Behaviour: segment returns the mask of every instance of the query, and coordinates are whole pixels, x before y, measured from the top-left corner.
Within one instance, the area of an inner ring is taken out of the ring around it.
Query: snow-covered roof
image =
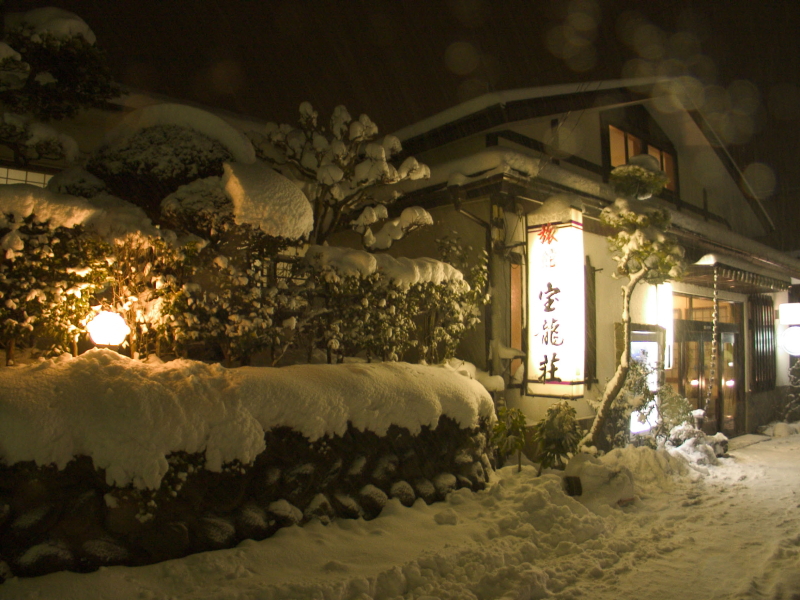
[[[159,125],[175,125],[192,129],[220,143],[230,151],[236,161],[245,164],[251,164],[256,161],[255,150],[247,137],[218,116],[202,109],[180,104],[166,103],[146,106],[134,111],[106,135],[106,143],[113,144],[123,140],[148,127]]]
[[[225,192],[233,203],[235,221],[240,224],[246,223],[257,227],[269,235],[294,239],[299,239],[308,235],[313,227],[313,211],[310,203],[304,193],[288,179],[264,163],[256,160],[250,164],[237,163],[225,164],[222,182]]]
[[[5,30],[27,23],[33,27],[34,34],[48,33],[61,40],[76,36],[81,35],[91,44],[96,43],[96,36],[82,18],[75,14],[65,10],[54,7],[43,7],[24,12],[9,13],[5,17]]]
[[[264,448],[264,431],[283,426],[290,427],[314,441],[326,435],[344,435],[350,422],[357,429],[384,435],[391,425],[403,427],[415,434],[424,426],[434,427],[445,414],[465,428],[476,427],[481,419],[494,419],[494,405],[483,385],[447,366],[437,367],[397,363],[301,365],[278,368],[252,367],[233,369],[183,359],[165,363],[153,358],[146,362],[131,360],[112,351],[95,349],[73,359],[68,355],[29,366],[0,369],[0,460],[9,465],[26,460],[62,468],[76,455],[91,456],[96,467],[105,469],[109,485],[125,486],[131,483],[140,488],[157,488],[168,468],[166,456],[174,452],[205,453],[207,470],[219,471],[224,463],[235,460],[250,464]]]
[[[614,80],[572,83],[494,92],[485,94],[457,105],[399,130],[393,134],[402,141],[407,140],[495,105],[504,105],[510,102],[538,98],[544,98],[583,92],[589,92],[654,85],[666,78],[639,78],[635,79]]]

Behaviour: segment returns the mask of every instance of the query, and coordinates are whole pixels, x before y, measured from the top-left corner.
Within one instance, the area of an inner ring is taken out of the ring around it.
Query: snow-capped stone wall
[[[0,576],[34,576],[60,570],[86,571],[113,564],[147,564],[206,550],[231,547],[242,540],[267,538],[283,526],[342,518],[374,518],[391,497],[405,504],[439,501],[456,488],[482,489],[492,466],[486,451],[493,415],[491,400],[479,383],[449,368],[394,364],[301,365],[297,367],[224,369],[191,361],[138,363],[107,350],[94,350],[78,358],[47,361],[32,366],[0,369]]]

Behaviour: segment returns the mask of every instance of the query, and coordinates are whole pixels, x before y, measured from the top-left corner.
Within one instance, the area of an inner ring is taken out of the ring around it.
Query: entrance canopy
[[[792,282],[788,276],[784,279],[777,275],[772,276],[755,273],[745,267],[743,262],[731,257],[707,254],[686,269],[682,278],[682,282],[710,288],[714,288],[714,272],[716,267],[718,289],[749,295],[753,294],[768,293],[787,290]]]

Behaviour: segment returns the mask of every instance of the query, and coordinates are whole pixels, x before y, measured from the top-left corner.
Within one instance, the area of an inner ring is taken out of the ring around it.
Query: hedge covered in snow
[[[215,548],[230,547],[242,539],[268,537],[280,527],[316,519],[375,517],[391,497],[407,505],[420,498],[430,504],[457,488],[481,489],[488,478],[487,438],[494,417],[492,399],[479,383],[446,367],[427,367],[402,363],[321,365],[230,370],[192,361],[134,361],[107,350],[93,350],[75,359],[65,358],[0,371],[0,558],[18,575],[35,575],[56,570],[90,570],[106,564],[142,564]]]

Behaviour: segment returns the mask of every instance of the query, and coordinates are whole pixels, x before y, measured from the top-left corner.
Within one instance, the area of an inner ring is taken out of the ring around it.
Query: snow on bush
[[[294,184],[261,161],[250,164],[239,163],[225,164],[222,184],[233,205],[233,212],[236,223],[253,225],[268,235],[293,239],[305,238],[313,229],[313,212],[307,198]]]
[[[329,365],[302,365],[280,368],[247,368],[232,370],[193,361],[134,361],[109,350],[94,350],[75,358],[64,356],[29,366],[0,370],[0,458],[6,465],[26,461],[63,468],[77,455],[91,456],[96,467],[105,469],[109,485],[156,489],[168,469],[167,456],[173,452],[205,453],[207,470],[220,471],[223,465],[235,460],[249,465],[264,448],[264,432],[275,427],[288,426],[314,441],[328,435],[343,435],[350,423],[358,429],[384,435],[393,423],[418,434],[423,426],[435,427],[440,417],[447,414],[464,428],[476,427],[481,419],[494,420],[493,400],[481,385],[445,367],[430,367],[400,363]]]
[[[195,131],[222,144],[236,161],[249,165],[255,161],[255,150],[245,135],[214,114],[194,107],[170,103],[165,103],[140,108],[129,115],[114,129],[107,134],[105,142],[109,145],[118,145],[124,140],[135,136],[144,130],[156,126],[172,126]]]
[[[90,200],[26,184],[0,185],[0,229],[7,228],[12,232],[19,228],[13,225],[33,216],[39,223],[46,223],[51,230],[61,227],[70,228],[81,226],[95,233],[108,242],[115,242],[133,234],[159,235],[158,231],[144,213],[139,208],[118,198],[105,194],[97,194]],[[6,249],[7,242],[2,245]]]
[[[88,166],[89,170],[105,180],[108,175],[116,175],[127,174],[140,176],[149,175],[162,180],[183,179],[187,182],[199,177],[210,168],[232,158],[230,152],[219,142],[201,133],[188,128],[175,125],[155,125],[136,132],[134,135],[122,137],[101,149],[91,160]]]
[[[424,179],[430,177],[430,170],[412,157],[407,158],[397,167],[391,161],[402,149],[399,139],[390,135],[379,139],[377,125],[365,114],[354,120],[345,107],[340,105],[334,109],[327,128],[318,123],[318,114],[307,101],[300,105],[299,127],[269,123],[262,132],[249,132],[255,143],[257,155],[285,174],[299,180],[314,209],[314,227],[310,238],[312,243],[321,244],[333,233],[349,227],[362,234],[365,246],[385,249],[412,230],[430,222],[430,216],[424,210],[417,208],[386,224],[376,237],[371,230],[371,225],[388,217],[386,206],[395,200],[400,194],[375,194],[402,181]]]
[[[477,323],[484,297],[486,266],[482,261],[470,271],[475,288],[465,281],[462,273],[450,264],[428,258],[394,258],[384,254],[376,255],[362,251],[332,246],[311,246],[306,253],[306,260],[310,267],[318,300],[322,302],[326,310],[318,315],[311,330],[312,344],[326,348],[329,353],[346,356],[366,352],[368,358],[376,357],[385,360],[400,360],[409,349],[418,347],[420,360],[435,363],[452,358],[465,332]]]
[[[308,261],[317,261],[324,268],[333,268],[340,276],[368,276],[380,272],[400,287],[406,288],[413,284],[430,282],[436,284],[446,282],[463,280],[463,274],[450,264],[428,258],[413,259],[404,257],[396,258],[386,254],[373,254],[365,251],[342,247],[311,245],[305,254]]]

